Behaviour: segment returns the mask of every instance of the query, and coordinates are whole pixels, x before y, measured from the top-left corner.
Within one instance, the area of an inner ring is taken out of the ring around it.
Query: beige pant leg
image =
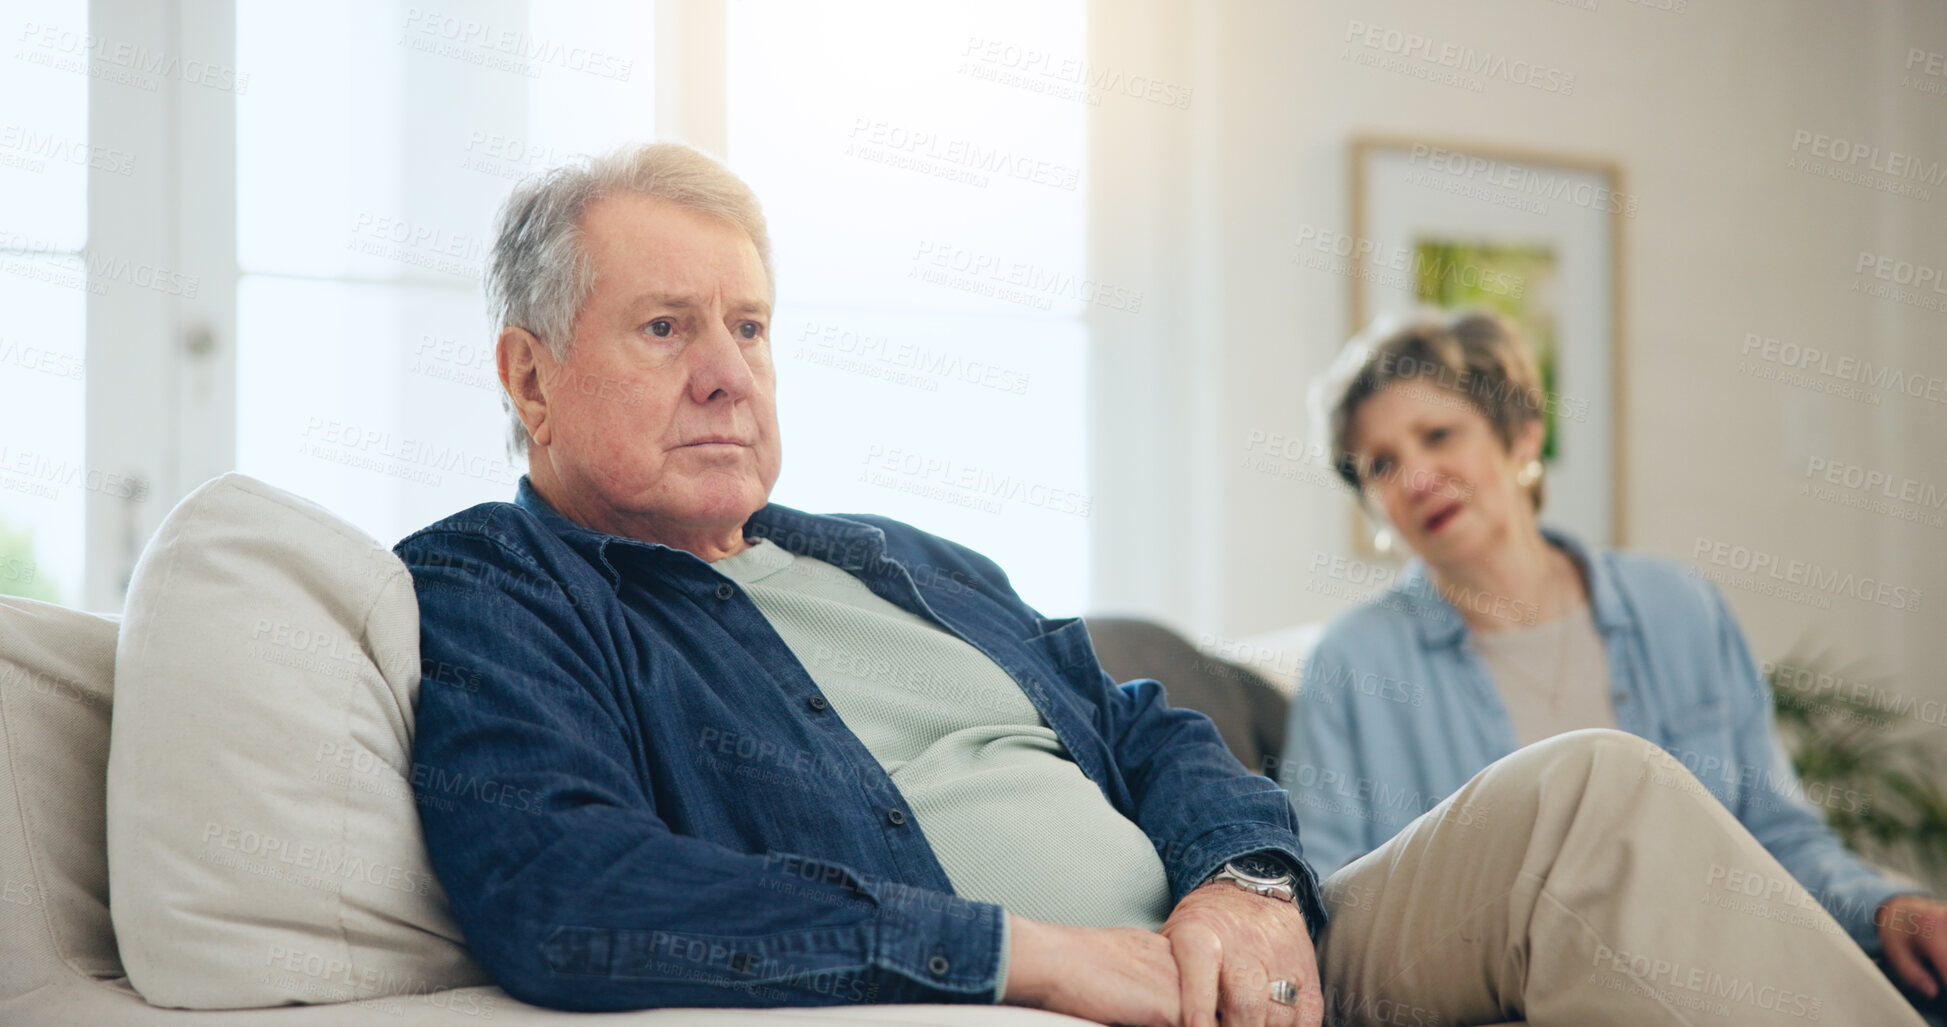
[[[1331,919],[1319,950],[1325,991],[1339,1023],[1418,1027],[1527,1019],[1538,1025],[1647,1025],[1847,1024],[1921,1027],[1922,1022],[1868,957],[1700,783],[1653,743],[1616,731],[1583,730],[1557,736],[1501,759],[1381,847],[1331,876],[1323,886]]]

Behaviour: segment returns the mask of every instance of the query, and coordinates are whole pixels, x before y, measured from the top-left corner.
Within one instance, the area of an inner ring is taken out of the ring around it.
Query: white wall
[[[1305,590],[1315,555],[1351,551],[1344,491],[1241,467],[1252,431],[1309,437],[1302,390],[1348,335],[1348,282],[1292,263],[1301,226],[1350,231],[1347,141],[1358,133],[1386,133],[1575,152],[1619,161],[1641,211],[1625,221],[1626,517],[1630,547],[1688,562],[1701,536],[1920,590],[1917,613],[1836,596],[1824,610],[1727,587],[1759,658],[1778,657],[1803,640],[1868,659],[1921,700],[1946,700],[1947,530],[1801,496],[1810,457],[1856,464],[1947,493],[1947,404],[1889,392],[1875,406],[1757,379],[1739,370],[1747,332],[1889,365],[1911,375],[1947,379],[1947,313],[1853,292],[1861,252],[1947,269],[1947,187],[1923,201],[1787,169],[1801,128],[1947,163],[1947,77],[1920,75],[1941,93],[1903,83],[1909,51],[1947,52],[1947,8],[1924,0],[1852,5],[1805,0],[1691,0],[1680,14],[1625,0],[1566,3],[1548,0],[1220,2],[1102,0],[1092,8],[1092,60],[1098,69],[1183,83],[1192,90],[1187,109],[1106,97],[1093,124],[1095,231],[1091,261],[1098,278],[1152,289],[1143,317],[1096,320],[1094,597],[1102,610],[1152,615],[1191,635],[1235,638],[1332,615],[1346,604]],[[1571,97],[1489,80],[1479,94],[1345,61],[1355,19],[1575,72]]]

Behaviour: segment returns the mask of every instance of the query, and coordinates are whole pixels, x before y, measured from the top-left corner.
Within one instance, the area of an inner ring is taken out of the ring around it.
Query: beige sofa
[[[489,985],[428,989],[405,986],[402,994],[264,1008],[178,1009],[149,1004],[130,980],[111,915],[107,801],[111,714],[115,713],[117,648],[125,621],[28,600],[0,597],[0,815],[0,1023],[25,1025],[316,1024],[565,1024],[597,1021],[635,1024],[796,1025],[824,1023],[974,1025],[1082,1025],[1084,1020],[1030,1010],[989,1006],[858,1006],[811,1009],[658,1010],[624,1014],[573,1014],[527,1006]],[[288,546],[343,545],[351,528],[340,523],[306,535],[275,520],[287,512],[306,525],[318,521],[318,509],[240,476],[226,476],[193,495],[170,519],[181,530],[184,516],[243,503],[252,518],[268,518]],[[147,861],[139,856],[115,863],[116,891],[147,897]],[[180,762],[194,766],[220,739],[183,737]],[[333,564],[387,555],[367,538],[363,547],[322,557]],[[213,644],[222,644],[223,613],[174,610],[171,615],[207,619]],[[419,845],[417,818],[407,814],[396,823],[397,832]],[[165,930],[149,961],[168,959],[174,934]],[[417,667],[416,641],[399,665]],[[264,975],[261,966],[234,966],[236,971]],[[295,760],[307,747],[291,746]],[[253,618],[276,617],[259,609]]]

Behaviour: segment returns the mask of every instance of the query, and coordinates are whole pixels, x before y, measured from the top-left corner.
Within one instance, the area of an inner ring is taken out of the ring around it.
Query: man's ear
[[[528,330],[517,327],[505,327],[497,340],[496,359],[499,378],[517,413],[529,433],[531,445],[544,447],[549,444],[551,436],[546,385],[555,380],[555,361],[551,352]]]

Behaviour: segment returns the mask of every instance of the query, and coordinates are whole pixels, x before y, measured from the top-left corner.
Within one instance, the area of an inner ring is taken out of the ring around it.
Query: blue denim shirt
[[[471,950],[500,985],[521,1000],[564,1009],[994,1001],[1005,916],[1000,906],[959,899],[897,789],[741,588],[689,552],[580,528],[550,509],[523,478],[514,503],[479,504],[405,538],[395,549],[412,573],[421,611],[422,682],[414,746],[414,782],[430,856]],[[1154,680],[1117,685],[1100,669],[1081,621],[1043,619],[1018,598],[997,566],[972,551],[884,517],[818,516],[771,504],[754,515],[744,532],[850,571],[883,598],[943,626],[985,653],[1018,682],[1090,781],[1155,842],[1177,900],[1232,857],[1274,851],[1303,866],[1288,798],[1268,779],[1245,772],[1203,714],[1169,707]],[[1299,887],[1314,934],[1325,919],[1315,877],[1305,870]]]
[[[1618,728],[1656,742],[1684,764],[1869,953],[1881,949],[1872,918],[1886,897],[1918,889],[1900,886],[1848,851],[1825,824],[1819,806],[1859,809],[1870,799],[1849,790],[1804,789],[1775,735],[1770,691],[1754,664],[1738,625],[1714,586],[1663,560],[1611,551],[1591,553],[1569,536],[1548,529],[1543,534],[1586,569],[1593,618],[1606,650],[1611,701]],[[1292,708],[1279,780],[1290,790],[1314,866],[1325,875],[1373,849],[1495,760],[1518,748],[1511,719],[1460,615],[1431,585],[1424,565],[1416,560],[1398,584],[1381,597],[1334,620],[1305,666],[1300,697]],[[1709,868],[1700,868],[1695,882],[1672,882],[1672,888],[1707,893]]]

